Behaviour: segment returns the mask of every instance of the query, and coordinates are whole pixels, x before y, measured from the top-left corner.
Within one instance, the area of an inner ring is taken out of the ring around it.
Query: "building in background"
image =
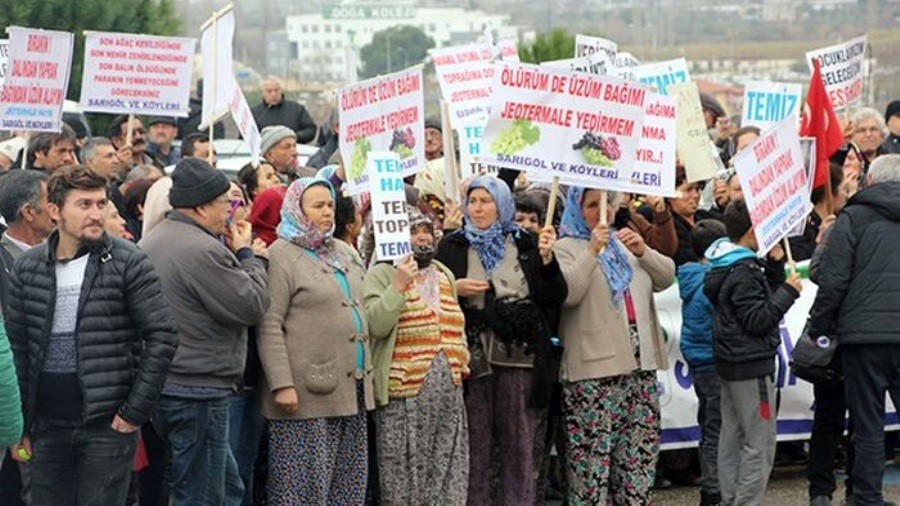
[[[339,5],[323,7],[320,13],[286,16],[286,28],[288,47],[287,51],[293,59],[290,65],[291,77],[304,82],[343,82],[348,74],[347,62],[348,52],[353,48],[358,49],[370,43],[375,33],[391,27],[407,25],[417,27],[434,40],[437,47],[477,42],[489,25],[494,29],[495,36],[501,39],[511,38],[518,40],[518,29],[510,24],[510,14],[489,14],[479,10],[470,10],[459,7],[418,7],[411,2],[389,1],[382,2],[344,2]],[[397,70],[418,63],[404,60],[403,47],[392,48],[392,55],[397,63]],[[273,58],[271,50],[280,51],[270,45],[269,60]]]

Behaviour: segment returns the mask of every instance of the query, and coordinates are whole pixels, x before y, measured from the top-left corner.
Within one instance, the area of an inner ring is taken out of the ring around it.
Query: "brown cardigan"
[[[662,332],[658,322],[653,293],[664,290],[675,281],[675,268],[672,260],[648,247],[642,257],[638,258],[625,251],[633,270],[633,275],[629,288],[634,302],[640,339],[641,364],[636,363],[629,340],[627,317],[624,307],[617,310],[612,306],[610,291],[604,274],[596,258],[588,248],[588,241],[567,237],[557,241],[554,251],[569,287],[568,296],[562,307],[559,331],[565,345],[561,376],[568,381],[605,378],[629,373],[638,368],[645,370],[667,369],[668,363]]]
[[[365,350],[365,365],[364,384],[366,410],[374,409],[371,356],[367,334],[365,309],[362,303],[364,270],[361,261],[352,248],[341,241],[334,241],[341,255],[352,298],[348,301],[334,276],[334,269],[294,244],[278,239],[270,246],[269,289],[271,303],[259,331],[258,351],[265,374],[262,381],[262,414],[269,419],[307,419],[355,415],[358,411],[356,379],[357,342],[362,339]],[[298,390],[299,412],[287,416],[274,405],[274,390],[291,386]],[[351,306],[357,307],[364,326],[363,336],[357,336]]]
[[[654,222],[650,223],[645,217],[635,210],[630,213],[630,218],[628,222],[628,227],[637,232],[642,236],[647,246],[668,257],[674,257],[678,250],[678,239],[671,211],[668,208],[661,212],[653,210],[653,216]]]

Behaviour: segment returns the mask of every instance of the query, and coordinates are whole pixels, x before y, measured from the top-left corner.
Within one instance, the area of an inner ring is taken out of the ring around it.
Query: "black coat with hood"
[[[885,182],[875,184],[856,193],[848,202],[831,228],[818,271],[818,291],[810,316],[810,336],[832,336],[837,338],[841,346],[865,344],[900,344],[900,228],[900,182]]]
[[[82,423],[101,421],[109,424],[116,413],[132,425],[140,425],[147,421],[159,397],[177,345],[177,330],[174,318],[163,296],[161,284],[147,256],[132,243],[105,235],[101,241],[83,249],[76,255],[89,254],[77,310],[77,374],[82,396]],[[55,252],[59,237],[55,231],[47,242],[30,250],[17,260],[11,276],[9,291],[9,313],[5,323],[14,356],[22,399],[26,430],[34,422],[40,376],[46,361],[56,302],[56,263]]]
[[[708,255],[712,268],[706,275],[704,292],[714,309],[713,334],[716,369],[717,374],[726,381],[739,381],[774,374],[775,368],[774,358],[781,341],[779,323],[799,296],[799,292],[785,283],[784,262],[761,261],[744,248],[737,248],[730,251],[716,247],[724,242],[716,242],[710,249]]]

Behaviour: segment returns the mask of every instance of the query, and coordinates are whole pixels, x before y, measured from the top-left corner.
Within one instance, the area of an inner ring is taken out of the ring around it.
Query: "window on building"
[[[309,28],[308,25],[301,25],[300,28],[301,33],[307,33]]]
[[[331,33],[331,25],[329,24],[325,24],[323,27],[323,31],[326,33]]]
[[[311,25],[311,32],[314,33],[318,33],[319,30],[317,29],[319,28],[318,25]]]
[[[298,43],[296,42],[290,42],[289,45],[289,51],[290,59],[293,60],[297,59],[299,54],[298,47]]]
[[[302,47],[305,49],[308,49],[310,46],[309,41],[304,40],[302,43]]]
[[[335,25],[335,32],[337,33],[341,33],[342,31],[342,27],[339,23]]]
[[[325,41],[324,44],[325,49],[331,49],[332,45],[331,41]]]
[[[428,25],[428,31],[431,32],[435,32],[436,30],[436,25],[433,23],[432,23]]]

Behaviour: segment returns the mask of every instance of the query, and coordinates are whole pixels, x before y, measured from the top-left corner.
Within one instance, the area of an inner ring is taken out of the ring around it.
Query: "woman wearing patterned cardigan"
[[[468,432],[461,380],[468,375],[468,351],[464,338],[464,317],[456,299],[455,278],[444,265],[432,260],[435,253],[434,225],[418,211],[410,211],[410,223],[414,253],[400,262],[396,268],[387,263],[376,264],[365,278],[365,298],[375,373],[376,437],[382,503],[386,505],[439,504],[462,505],[466,503],[468,483]]]

